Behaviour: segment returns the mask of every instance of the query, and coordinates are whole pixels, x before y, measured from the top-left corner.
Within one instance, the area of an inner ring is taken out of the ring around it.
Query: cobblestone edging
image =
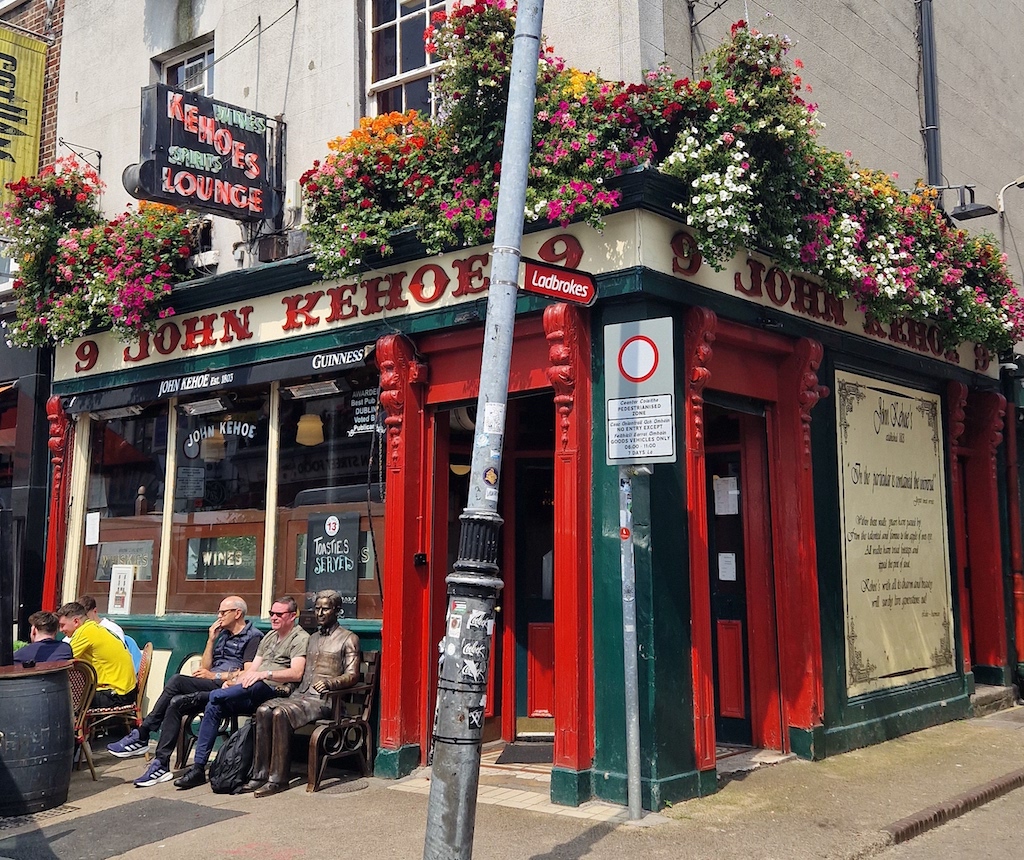
[[[887,826],[882,831],[891,837],[891,844],[899,844],[964,814],[1019,787],[1024,786],[1024,768],[1009,773],[943,802],[927,808]]]

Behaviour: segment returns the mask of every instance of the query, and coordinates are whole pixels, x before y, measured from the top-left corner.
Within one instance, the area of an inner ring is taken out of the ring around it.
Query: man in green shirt
[[[206,783],[206,766],[223,716],[242,713],[251,714],[264,702],[272,698],[289,695],[303,676],[309,635],[297,623],[297,605],[294,599],[286,596],[275,600],[270,610],[271,632],[263,637],[251,666],[221,688],[211,692],[199,730],[193,765],[173,784],[180,789],[189,789]]]

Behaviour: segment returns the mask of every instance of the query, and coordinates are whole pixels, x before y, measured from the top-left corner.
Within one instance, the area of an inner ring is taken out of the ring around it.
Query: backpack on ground
[[[255,731],[254,721],[249,720],[225,741],[209,771],[209,782],[213,792],[221,794],[229,794],[246,783],[252,776],[254,759]]]

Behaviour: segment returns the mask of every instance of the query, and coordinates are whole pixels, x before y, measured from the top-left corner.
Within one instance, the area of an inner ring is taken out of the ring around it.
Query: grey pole
[[[447,580],[446,634],[442,640],[433,744],[434,748],[424,851],[424,860],[469,860],[472,855],[487,676],[492,650],[495,603],[503,584],[498,565],[498,539],[502,520],[497,510],[523,224],[532,134],[543,0],[521,0],[517,12],[485,329],[468,504],[461,516],[459,555]]]
[[[619,465],[620,532],[620,561],[623,621],[624,675],[626,729],[627,777],[627,801],[630,821],[640,820],[643,816],[641,790],[640,746],[637,640],[635,589],[635,568],[632,509],[632,475],[639,473],[650,474],[650,468]]]

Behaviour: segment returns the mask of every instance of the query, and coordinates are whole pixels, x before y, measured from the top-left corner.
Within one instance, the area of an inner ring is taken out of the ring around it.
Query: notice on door
[[[625,465],[676,462],[675,437],[673,331],[670,317],[605,326],[605,359],[608,370],[605,381],[607,436],[606,461],[608,465]]]
[[[952,609],[940,397],[936,395],[837,371],[836,392],[844,589],[847,692],[851,696],[944,675],[954,671]]]

